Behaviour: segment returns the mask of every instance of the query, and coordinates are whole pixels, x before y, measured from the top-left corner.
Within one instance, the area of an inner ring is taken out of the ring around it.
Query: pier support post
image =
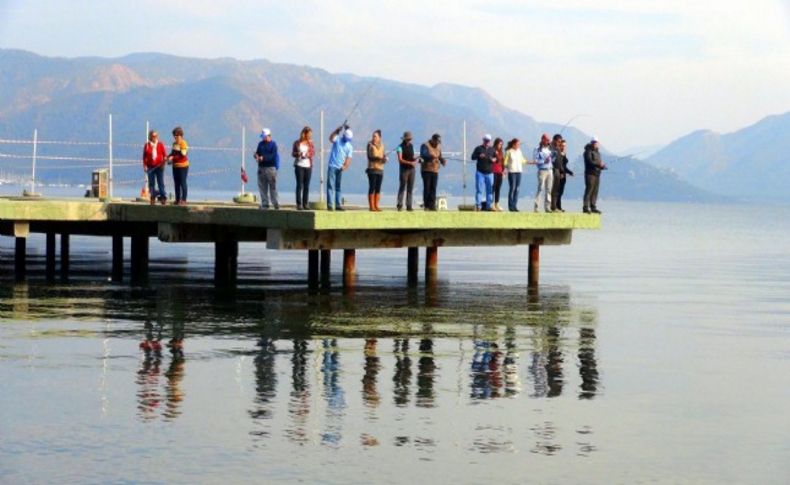
[[[49,281],[54,278],[56,265],[56,234],[53,232],[46,232],[46,244],[45,269],[46,277]]]
[[[119,235],[112,235],[112,281],[119,282],[123,280],[123,253],[124,245],[123,236]]]
[[[344,286],[353,286],[356,274],[356,266],[355,249],[344,249],[343,254],[343,280]]]
[[[427,246],[426,249],[426,264],[425,271],[426,279],[435,279],[437,275],[438,267],[438,246]]]
[[[529,247],[528,279],[528,287],[534,288],[538,286],[539,278],[539,250],[540,246],[537,244],[530,244]]]
[[[131,279],[133,283],[144,281],[148,275],[149,253],[149,239],[147,235],[135,235],[131,237]]]
[[[60,269],[62,278],[67,278],[69,273],[70,265],[70,234],[66,233],[61,233],[60,238]]]
[[[407,282],[409,286],[416,286],[418,282],[418,267],[419,251],[418,247],[409,247],[408,250],[407,275]]]
[[[308,285],[310,288],[314,288],[318,286],[319,282],[319,250],[308,250]]]
[[[320,277],[322,286],[329,286],[330,282],[331,253],[331,250],[320,250]]]
[[[215,241],[215,254],[214,277],[215,283],[230,283],[235,282],[237,274],[238,248],[238,241]]]
[[[17,281],[21,281],[25,279],[26,273],[26,237],[15,237],[15,277]]]

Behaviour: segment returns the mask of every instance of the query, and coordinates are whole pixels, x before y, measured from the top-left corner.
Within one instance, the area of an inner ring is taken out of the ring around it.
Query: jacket
[[[375,146],[372,142],[369,142],[367,146],[368,170],[377,173],[382,172],[386,162],[385,153],[385,148],[382,142]]]
[[[496,153],[493,146],[478,145],[474,150],[472,154],[471,159],[477,162],[477,171],[486,174],[490,174],[492,171],[492,159],[496,157]]]
[[[585,175],[599,175],[604,166],[598,150],[594,148],[592,144],[587,144],[585,147],[584,155]]]
[[[145,170],[156,168],[163,166],[166,160],[167,154],[164,144],[160,141],[158,141],[155,147],[149,142],[144,145],[142,159]]]
[[[259,167],[263,168],[274,167],[275,169],[279,169],[280,163],[280,158],[276,142],[272,141],[268,142],[262,140],[258,145],[255,154],[257,157]]]
[[[305,142],[308,147],[306,154],[302,154],[300,148],[302,141],[297,139],[293,144],[292,149],[292,155],[295,164],[302,160],[307,160],[311,169],[313,165],[312,161],[315,154],[314,146],[313,142],[309,140]]]
[[[540,145],[534,149],[533,157],[539,170],[548,170],[552,168],[553,164],[552,150],[547,146],[542,146]]]
[[[187,155],[188,150],[188,146],[187,142],[183,139],[180,140],[182,141],[173,143],[172,148],[170,155],[172,158],[172,164],[173,168],[185,168],[189,166],[189,159]]]
[[[441,145],[439,142],[435,147],[430,144],[430,142],[426,142],[421,145],[420,152],[420,157],[422,160],[422,166],[421,171],[424,172],[438,173],[439,169],[439,165],[446,165],[446,160],[442,157],[441,150]]]

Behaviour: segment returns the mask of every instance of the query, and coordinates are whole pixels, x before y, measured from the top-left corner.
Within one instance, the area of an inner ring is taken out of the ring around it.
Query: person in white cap
[[[496,152],[491,143],[493,137],[489,134],[485,134],[481,145],[477,146],[472,153],[471,159],[477,162],[476,167],[475,186],[476,184],[475,199],[475,211],[479,210],[488,211],[492,210],[493,198],[493,183],[494,181],[492,167],[493,163],[497,161]],[[485,201],[481,201],[483,186],[485,191]]]
[[[327,179],[327,209],[330,210],[344,211],[342,204],[341,179],[343,171],[347,169],[351,162],[353,154],[353,148],[351,141],[353,138],[353,131],[346,125],[341,125],[330,134],[329,140],[332,145],[328,162]]]
[[[600,182],[600,175],[601,171],[606,169],[606,165],[603,162],[599,153],[598,140],[594,135],[589,143],[585,147],[584,155],[585,173],[585,190],[583,202],[583,213],[601,213],[597,208],[597,199]]]
[[[275,209],[279,209],[278,197],[276,185],[277,174],[280,164],[279,154],[277,145],[272,139],[271,130],[264,127],[260,135],[261,139],[257,147],[254,157],[258,164],[258,183],[261,196],[261,209],[267,209],[272,205]]]

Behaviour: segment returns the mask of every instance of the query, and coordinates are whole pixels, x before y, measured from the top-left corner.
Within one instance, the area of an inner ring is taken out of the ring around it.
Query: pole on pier
[[[37,155],[37,129],[34,129],[33,138],[33,143],[32,166],[31,183],[30,190],[31,195],[35,194],[36,167]]]
[[[320,191],[320,201],[323,203],[325,199],[324,196],[324,164],[325,160],[324,143],[324,110],[321,110],[320,113],[320,174],[320,183],[319,187]]]
[[[109,176],[108,185],[108,197],[112,199],[113,193],[113,137],[112,118],[112,114],[109,114],[108,125],[108,155],[109,169],[108,178]]]
[[[355,249],[344,249],[343,254],[343,280],[344,286],[350,287],[354,285],[354,281],[356,276],[356,266]]]
[[[56,260],[56,234],[53,232],[46,232],[46,256],[45,271],[47,279],[49,280],[53,279],[55,274]]]
[[[26,275],[26,237],[15,237],[15,278],[18,282],[24,280]]]
[[[467,204],[466,195],[467,182],[466,181],[467,173],[466,169],[467,159],[467,135],[466,122],[464,119],[463,124],[462,142],[463,144],[462,148],[463,170],[462,176],[463,184],[463,204],[466,205]]]
[[[407,282],[409,286],[416,286],[418,282],[418,271],[419,247],[409,247],[408,250],[407,275]]]
[[[426,279],[435,279],[437,275],[438,267],[438,246],[426,246],[426,264],[425,271]]]
[[[528,278],[528,287],[534,288],[538,286],[539,278],[539,244],[530,244],[529,247]]]
[[[322,286],[329,286],[330,282],[331,255],[331,250],[320,250],[320,277]]]
[[[60,238],[60,269],[62,278],[67,278],[68,276],[70,265],[70,235],[67,233],[61,233]]]
[[[319,250],[308,250],[308,285],[310,288],[314,288],[318,286],[319,280]]]
[[[124,243],[122,235],[112,235],[112,281],[119,282],[123,280],[123,255]]]
[[[243,174],[246,170],[245,168],[246,156],[246,127],[242,125],[241,146],[241,169]],[[244,195],[245,193],[246,184],[242,178],[241,189],[241,195]]]

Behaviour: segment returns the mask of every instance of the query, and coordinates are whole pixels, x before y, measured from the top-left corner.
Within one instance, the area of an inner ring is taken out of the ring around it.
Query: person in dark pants
[[[294,165],[296,184],[296,206],[297,210],[307,210],[309,202],[309,188],[313,163],[313,158],[315,153],[312,138],[312,129],[306,125],[301,131],[299,139],[294,142],[292,149],[292,155],[294,159]]]
[[[279,154],[277,145],[272,138],[271,132],[268,128],[264,128],[260,136],[262,140],[258,145],[254,157],[258,164],[258,184],[261,196],[261,209],[267,209],[272,205],[275,209],[279,209],[278,196],[276,185],[277,174],[280,164]]]
[[[566,143],[560,134],[555,134],[552,141],[553,169],[553,175],[551,203],[552,211],[565,212],[562,208],[561,200],[566,182],[566,175],[573,176],[573,173],[567,166],[569,162],[565,150]]]
[[[369,181],[369,186],[368,199],[370,211],[382,211],[379,207],[381,186],[383,181],[383,169],[387,159],[384,145],[381,139],[381,130],[376,130],[373,133],[370,141],[367,146],[367,151],[368,167],[366,171]]]
[[[485,134],[481,145],[477,146],[472,152],[471,159],[476,162],[475,185],[475,211],[488,211],[492,210],[493,198],[493,182],[492,165],[496,158],[495,150],[491,144],[492,136],[489,134]],[[483,188],[485,191],[485,201],[481,200]]]
[[[593,136],[590,143],[585,146],[584,156],[585,172],[585,190],[583,202],[583,213],[601,213],[597,208],[597,199],[600,181],[600,177],[601,171],[606,169],[606,165],[602,162],[598,146],[599,146],[597,138]]]
[[[420,157],[422,161],[421,175],[423,180],[423,196],[424,210],[429,211],[436,211],[436,193],[438,182],[438,174],[440,166],[446,166],[446,159],[442,158],[441,147],[441,136],[437,133],[432,136],[430,140],[421,145],[420,153]]]
[[[508,197],[508,210],[512,212],[519,212],[517,207],[522,174],[524,166],[527,162],[520,148],[520,140],[516,138],[509,141],[505,152],[504,167],[508,173],[509,190]]]
[[[188,145],[184,137],[184,130],[179,126],[172,130],[174,141],[171,152],[168,157],[168,161],[172,164],[175,193],[175,204],[182,206],[187,204],[187,179],[189,167],[189,160],[187,155],[188,149]]]
[[[493,210],[498,211],[503,211],[499,203],[502,184],[503,184],[504,170],[504,159],[503,140],[500,138],[496,138],[493,143],[493,147],[495,152],[495,158],[492,164],[493,182],[493,198],[494,196]]]
[[[397,201],[397,208],[400,212],[403,208],[404,193],[406,196],[406,207],[407,211],[413,211],[413,199],[412,195],[414,183],[417,161],[412,143],[412,132],[406,131],[402,138],[402,142],[396,149],[399,165],[399,176],[400,180]]]

